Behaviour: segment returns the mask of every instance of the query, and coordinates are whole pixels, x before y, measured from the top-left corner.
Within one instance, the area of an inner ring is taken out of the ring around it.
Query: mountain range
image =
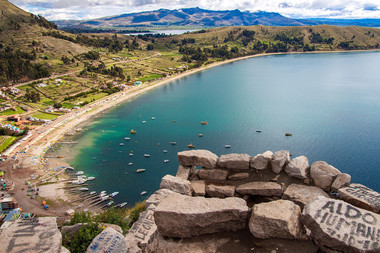
[[[93,28],[126,27],[141,27],[164,26],[186,26],[209,27],[232,26],[248,26],[255,25],[278,26],[298,26],[328,24],[343,26],[354,25],[370,27],[380,27],[380,19],[363,19],[359,20],[351,19],[293,19],[283,16],[278,13],[258,11],[259,12],[252,12],[236,10],[226,10],[220,11],[208,10],[197,8],[185,8],[172,10],[166,9],[158,9],[160,10],[124,14],[115,16],[107,17],[84,21],[73,20],[57,21],[53,21],[61,28],[80,28],[89,29]]]

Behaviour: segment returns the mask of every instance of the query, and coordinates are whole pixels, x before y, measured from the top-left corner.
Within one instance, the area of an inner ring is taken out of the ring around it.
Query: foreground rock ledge
[[[207,150],[203,150],[199,149],[201,150],[195,150],[183,151],[178,153],[178,160],[181,165],[186,166],[201,166],[205,168],[211,169],[215,168],[217,163],[218,157],[217,155]]]
[[[163,200],[157,207],[154,213],[154,219],[159,232],[165,236],[180,238],[187,238],[197,236],[204,234],[210,234],[214,233],[240,230],[245,228],[248,216],[248,208],[245,200],[236,197],[232,197],[224,199],[215,198],[193,197],[183,195],[174,193]]]
[[[305,207],[301,217],[302,221],[311,231],[311,237],[316,240],[319,244],[324,245],[332,249],[347,252],[380,252],[380,215],[353,206],[343,201],[326,198],[321,196],[308,203]]]
[[[354,205],[364,209],[378,213],[380,212],[380,193],[377,192],[363,185],[359,184],[351,184],[350,186],[342,188],[338,190],[339,196],[344,200]]]

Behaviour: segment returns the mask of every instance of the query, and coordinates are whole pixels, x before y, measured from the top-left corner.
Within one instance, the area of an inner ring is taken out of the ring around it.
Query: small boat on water
[[[101,201],[105,201],[105,200],[109,199],[109,195],[105,195],[100,197]]]
[[[190,148],[194,148],[196,147],[192,144],[188,144],[187,147]]]
[[[129,153],[129,156],[133,156],[134,154],[133,153]]]
[[[106,194],[106,191],[101,191],[100,194]]]
[[[140,193],[140,196],[142,196],[148,193],[145,191],[144,191]]]
[[[116,206],[121,208],[127,205],[127,202],[124,202],[119,204]]]
[[[120,193],[118,192],[114,192],[110,194],[110,197],[114,197]]]
[[[168,153],[168,151],[167,150],[163,150],[163,153]]]
[[[92,191],[88,194],[92,195],[96,194],[96,191]]]
[[[88,191],[89,189],[85,187],[81,188],[79,188],[79,191]]]
[[[142,123],[146,123],[146,121],[142,121]]]
[[[79,171],[74,174],[76,175],[83,175],[85,173],[83,171]]]
[[[153,120],[155,120],[155,117],[150,118]]]
[[[132,129],[130,132],[132,134],[136,134],[136,131]]]
[[[178,143],[174,142],[170,142],[171,145],[176,145]]]
[[[169,162],[169,160],[165,160],[162,162],[167,163]]]
[[[124,174],[128,175],[129,173],[128,172],[124,172]]]
[[[208,125],[207,121],[201,121],[201,125]]]
[[[72,170],[73,172],[74,168],[72,167],[66,167],[66,170]]]
[[[142,169],[137,169],[136,172],[137,173],[145,172],[145,169],[140,168]]]
[[[231,148],[231,145],[225,145],[225,148]]]
[[[259,129],[257,130],[256,131],[256,132],[261,133],[263,131]]]
[[[199,137],[203,137],[203,134],[198,134]]]
[[[177,121],[176,120],[172,120],[173,123]]]
[[[128,166],[132,166],[134,164],[130,162],[129,164],[128,162]]]
[[[120,143],[120,146],[124,146],[125,144],[124,143]]]
[[[150,156],[150,154],[144,154],[144,157],[149,158]]]
[[[95,179],[95,177],[91,176],[92,177],[87,177],[87,181],[91,181]]]
[[[130,140],[130,137],[126,137],[123,139],[127,140]]]
[[[285,133],[285,136],[292,136],[292,133]]]
[[[115,201],[110,201],[105,205],[108,207],[110,207],[114,202]]]

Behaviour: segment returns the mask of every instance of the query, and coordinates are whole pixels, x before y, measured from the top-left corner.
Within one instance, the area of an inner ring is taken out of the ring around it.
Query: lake
[[[207,149],[219,155],[230,153],[246,153],[252,156],[267,151],[290,150],[294,157],[304,155],[308,157],[310,164],[319,160],[325,161],[343,172],[351,174],[353,182],[362,183],[375,190],[380,192],[380,76],[378,70],[380,59],[380,52],[351,52],[343,53],[274,55],[247,59],[219,66],[172,82],[146,93],[103,114],[88,126],[88,130],[75,138],[79,143],[70,151],[76,155],[68,162],[78,170],[83,170],[87,176],[96,176],[90,190],[113,192],[119,191],[116,202],[128,201],[129,205],[141,200],[159,188],[161,178],[167,174],[175,175],[178,167],[177,152],[187,150],[187,145],[191,143],[198,149]],[[139,168],[147,169],[142,173],[134,173]],[[148,191],[147,195],[139,196],[141,191]],[[131,129],[138,131],[135,135],[130,134]],[[286,132],[293,133],[291,137],[284,136]],[[201,125],[200,121],[207,121],[208,125]],[[226,149],[224,145],[231,145],[231,149]],[[143,154],[150,154],[150,158],[146,158]],[[204,137],[197,137],[200,132]],[[130,136],[129,141],[123,139]],[[177,145],[169,144],[176,141]],[[257,133],[257,128],[263,132]]]

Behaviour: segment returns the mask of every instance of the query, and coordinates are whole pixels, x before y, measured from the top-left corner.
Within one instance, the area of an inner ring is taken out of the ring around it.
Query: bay
[[[75,138],[78,143],[70,152],[76,155],[68,162],[77,169],[85,171],[86,175],[96,177],[89,190],[113,192],[119,191],[116,202],[128,201],[129,205],[141,200],[159,188],[161,178],[167,174],[175,175],[178,165],[177,152],[187,150],[187,145],[191,143],[198,149],[207,149],[219,155],[230,153],[247,153],[252,156],[265,151],[290,150],[294,157],[301,155],[307,156],[310,162],[322,160],[351,175],[353,182],[361,183],[380,192],[380,77],[377,72],[380,61],[380,52],[351,52],[346,53],[273,55],[248,59],[227,64],[191,75],[150,91],[103,114],[88,126],[88,130]],[[147,169],[142,173],[134,173],[139,168]],[[141,191],[147,191],[147,195],[139,196]],[[286,132],[293,133],[291,137],[284,136]],[[138,132],[134,135],[130,133],[131,128]],[[207,121],[208,125],[201,125],[200,121]],[[231,149],[226,149],[224,145],[231,145]],[[143,154],[150,154],[150,158],[146,158]],[[197,137],[200,132],[204,137]],[[129,141],[123,139],[130,136]],[[257,133],[257,128],[263,132]],[[176,145],[169,144],[176,141]]]

